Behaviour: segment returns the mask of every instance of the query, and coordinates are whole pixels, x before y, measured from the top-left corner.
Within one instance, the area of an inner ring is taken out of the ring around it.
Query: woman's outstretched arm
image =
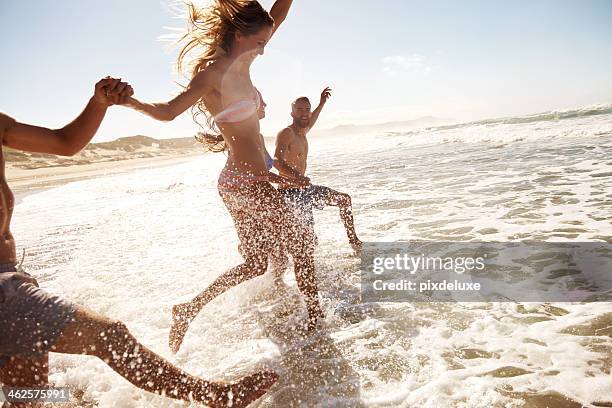
[[[209,90],[209,82],[207,78],[207,73],[204,71],[195,76],[184,91],[170,101],[161,103],[150,103],[142,102],[130,96],[124,106],[132,108],[157,120],[164,121],[171,121],[197,103]]]
[[[273,35],[286,18],[288,14],[292,4],[293,0],[277,0],[274,4],[270,11],[270,15],[271,15],[275,22],[273,33]]]

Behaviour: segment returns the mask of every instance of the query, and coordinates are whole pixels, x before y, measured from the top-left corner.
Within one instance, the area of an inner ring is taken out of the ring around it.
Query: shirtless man
[[[276,140],[275,165],[281,176],[293,180],[279,184],[279,191],[293,206],[300,217],[310,228],[314,227],[313,207],[321,209],[327,206],[336,206],[340,208],[340,215],[345,227],[349,242],[356,252],[361,248],[362,243],[358,238],[355,231],[351,200],[350,196],[323,186],[315,185],[302,186],[310,181],[305,175],[307,167],[308,145],[307,134],[315,124],[324,106],[332,94],[329,87],[323,90],[318,107],[312,113],[310,101],[305,97],[300,97],[293,102],[291,115],[294,123],[279,133]]]
[[[1,223],[0,256],[0,382],[7,387],[48,387],[48,353],[86,354],[98,357],[131,383],[144,390],[187,401],[193,400],[217,407],[244,407],[264,394],[277,380],[276,373],[260,372],[233,384],[213,383],[189,375],[154,353],[137,341],[122,322],[99,315],[88,309],[40,289],[34,277],[16,270],[15,242],[9,228],[14,204],[13,195],[6,182],[3,155],[0,151],[0,219]],[[92,139],[105,115],[108,107],[114,104],[123,104],[134,92],[129,85],[119,80],[107,77],[96,84],[94,94],[84,110],[74,121],[62,128],[53,130],[21,123],[0,112],[0,146],[31,152],[69,156],[78,153]]]

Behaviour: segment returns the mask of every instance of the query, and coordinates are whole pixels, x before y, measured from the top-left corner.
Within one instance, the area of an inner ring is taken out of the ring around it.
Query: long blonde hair
[[[221,56],[231,53],[234,45],[235,35],[239,32],[245,35],[252,35],[258,33],[263,27],[274,25],[274,20],[258,1],[252,0],[214,0],[212,6],[205,8],[200,8],[191,3],[186,4],[189,13],[186,33],[181,37],[180,41],[185,43],[178,55],[177,66],[180,72],[184,72],[190,68],[192,78]],[[225,151],[227,147],[214,122],[213,116],[206,108],[201,98],[191,109],[194,121],[205,130],[197,135],[195,139],[204,144],[210,151],[217,152]],[[198,119],[203,114],[206,123],[201,123]],[[191,58],[194,53],[203,50],[198,56]]]

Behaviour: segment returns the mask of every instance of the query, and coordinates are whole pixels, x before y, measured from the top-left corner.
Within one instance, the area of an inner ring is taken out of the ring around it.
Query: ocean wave
[[[538,122],[556,121],[594,116],[612,114],[612,104],[601,104],[577,109],[558,111],[550,111],[522,116],[498,118],[447,125],[427,128],[430,130],[449,130],[467,127],[478,126],[528,124]]]
[[[571,110],[548,112],[525,116],[483,120],[457,124],[432,127],[395,132],[387,132],[386,137],[377,139],[377,145],[384,150],[389,149],[391,145],[397,148],[401,146],[414,148],[418,146],[422,147],[457,143],[464,144],[480,143],[489,145],[494,144],[500,147],[519,142],[537,142],[555,143],[561,140],[567,140],[574,139],[579,145],[582,138],[589,137],[606,138],[612,136],[612,104],[594,106]]]

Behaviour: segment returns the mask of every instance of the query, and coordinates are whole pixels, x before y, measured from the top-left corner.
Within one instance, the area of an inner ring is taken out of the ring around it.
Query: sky
[[[252,79],[268,103],[267,118],[261,123],[264,135],[271,136],[290,123],[290,102],[299,96],[309,96],[315,106],[323,87],[330,85],[334,93],[317,124],[322,129],[344,124],[370,124],[413,119],[423,116],[470,120],[574,108],[612,102],[612,0],[541,0],[537,1],[473,0],[296,0],[287,19],[252,68]],[[178,48],[165,38],[185,26],[173,0],[0,0],[0,29],[2,64],[0,79],[0,110],[22,121],[58,128],[76,117],[92,94],[94,82],[108,74],[122,78],[134,86],[136,98],[149,102],[166,101],[178,93],[185,79],[177,74],[174,64]],[[160,123],[124,107],[111,108],[94,142],[141,134],[159,138],[192,136],[198,129],[187,112],[171,123]],[[261,3],[269,10],[274,0],[266,0]]]

